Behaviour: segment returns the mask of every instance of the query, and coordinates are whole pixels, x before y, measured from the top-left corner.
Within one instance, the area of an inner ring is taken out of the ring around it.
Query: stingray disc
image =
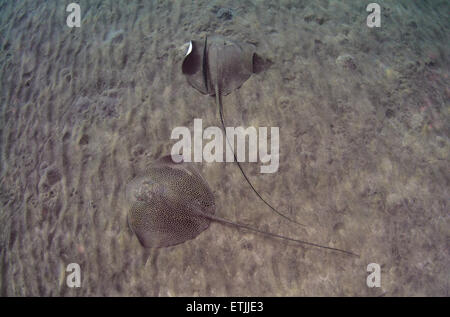
[[[133,179],[127,186],[127,198],[131,206],[128,215],[128,223],[142,245],[147,248],[154,247],[167,247],[182,243],[195,237],[208,228],[210,220],[198,215],[203,213],[213,215],[215,210],[214,196],[207,184],[194,167],[185,163],[173,163],[171,157],[167,155],[149,167],[144,174]]]
[[[249,78],[254,71],[255,47],[249,44],[240,43],[226,39],[220,36],[206,37],[205,41],[191,41],[190,49],[184,59],[182,66],[182,72],[186,77],[189,84],[203,94],[215,95],[215,84],[217,83],[221,94],[226,95],[238,88]]]

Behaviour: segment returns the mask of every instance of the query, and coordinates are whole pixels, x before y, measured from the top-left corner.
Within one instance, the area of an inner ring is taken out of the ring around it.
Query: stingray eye
[[[134,195],[137,201],[149,201],[152,197],[152,183],[147,181],[145,181],[137,188]]]
[[[136,200],[139,201],[147,201],[149,197],[150,198],[147,192],[143,186],[136,191],[135,196]]]

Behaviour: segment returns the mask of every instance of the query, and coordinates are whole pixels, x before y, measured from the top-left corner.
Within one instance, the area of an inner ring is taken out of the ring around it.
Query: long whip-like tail
[[[255,194],[272,210],[279,215],[284,218],[294,223],[301,226],[306,226],[298,222],[280,212],[269,203],[260,195],[251,182],[245,173],[242,167],[238,161],[236,154],[233,149],[233,147],[227,135],[224,121],[223,116],[223,109],[222,104],[221,97],[218,85],[216,80],[215,91],[216,104],[218,105],[220,114],[221,123],[228,143],[233,153],[235,162],[239,168],[243,176],[252,189]]]
[[[207,218],[211,220],[215,221],[232,226],[235,226],[251,231],[264,235],[294,242],[301,244],[323,249],[326,249],[338,252],[357,257],[359,257],[359,255],[350,251],[318,244],[302,240],[292,238],[265,231],[240,223],[231,221],[223,218],[217,217],[213,215],[202,213],[197,211],[193,211],[200,216]]]

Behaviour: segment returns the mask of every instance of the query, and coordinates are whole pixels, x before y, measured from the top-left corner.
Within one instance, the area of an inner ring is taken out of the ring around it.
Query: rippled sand
[[[432,295],[449,296],[449,121],[449,26],[447,1],[399,1],[382,3],[382,28],[368,29],[364,2],[358,1],[81,1],[82,28],[67,28],[65,6],[59,1],[3,1],[0,5],[0,151],[0,247],[1,295],[98,296],[193,296],[265,296],[358,295],[377,296]],[[255,196],[234,164],[202,163],[201,171],[216,195],[217,215],[278,233],[360,253],[360,259],[272,239],[215,223],[198,237],[179,246],[161,249],[144,265],[145,252],[126,224],[125,183],[148,163],[170,152],[173,142],[169,135],[176,126],[192,127],[194,118],[202,118],[204,127],[219,126],[218,112],[212,97],[203,96],[189,86],[181,74],[182,45],[191,39],[201,39],[212,32],[257,45],[258,53],[274,62],[268,70],[252,77],[239,90],[223,98],[226,122],[231,126],[280,126],[280,168],[276,174],[259,174],[259,164],[242,164],[261,195],[308,227],[302,229],[275,215]],[[72,261],[81,265],[82,286],[75,289],[67,288],[65,268]],[[381,264],[381,288],[366,287],[366,266],[373,262]],[[234,17],[217,13],[221,8],[234,8]]]

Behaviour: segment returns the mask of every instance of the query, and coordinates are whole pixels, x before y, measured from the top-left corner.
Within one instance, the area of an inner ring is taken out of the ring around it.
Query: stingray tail
[[[303,240],[296,239],[280,235],[273,233],[260,230],[242,223],[235,222],[222,218],[207,214],[202,213],[198,213],[200,216],[208,218],[208,219],[232,226],[236,226],[244,229],[258,233],[266,236],[278,238],[284,240],[286,240],[301,244],[310,246],[318,248],[325,249],[341,253],[352,256],[359,257],[359,255],[350,251],[318,244],[310,242]]]
[[[280,212],[262,197],[259,193],[255,188],[243,170],[242,166],[240,164],[237,159],[236,153],[234,151],[230,141],[226,133],[226,130],[223,117],[223,109],[220,95],[219,90],[217,84],[215,88],[215,93],[216,103],[218,104],[221,122],[223,130],[224,130],[225,136],[229,145],[232,150],[234,156],[234,160],[239,168],[243,176],[254,192],[269,208],[282,217],[296,224],[301,226],[305,226],[305,225],[296,221]]]

